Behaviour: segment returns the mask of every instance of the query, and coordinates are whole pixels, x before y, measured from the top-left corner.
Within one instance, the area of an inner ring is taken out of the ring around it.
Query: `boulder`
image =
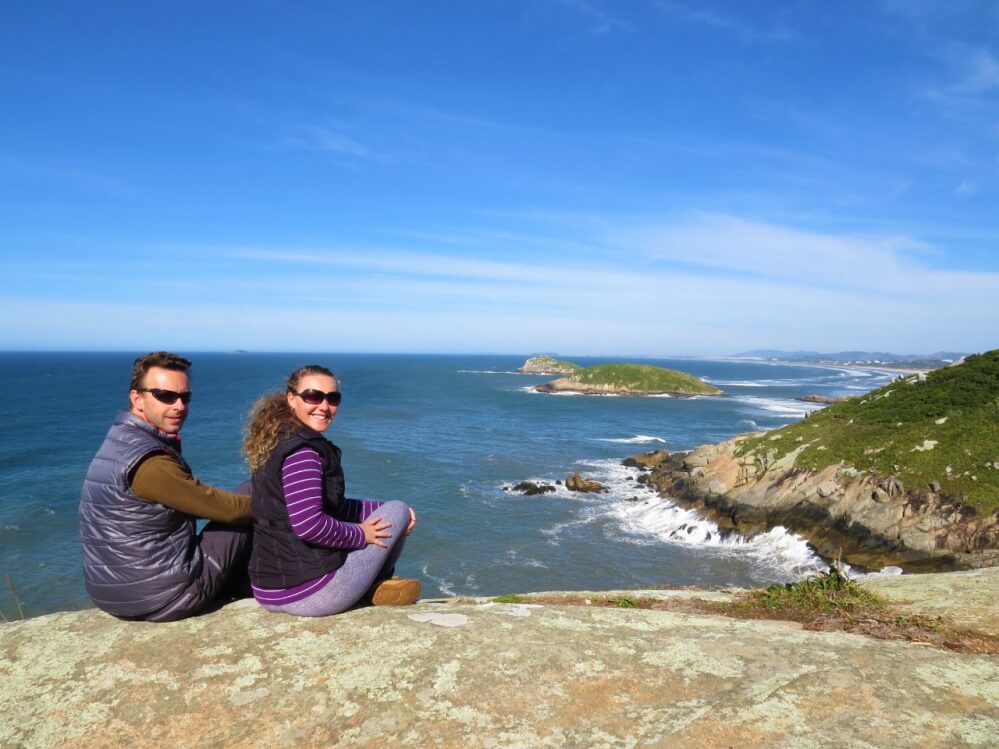
[[[658,467],[664,461],[669,458],[669,452],[664,449],[655,451],[638,453],[625,459],[622,464],[627,467],[635,467],[648,470]]]
[[[512,487],[513,491],[517,491],[522,493],[527,496],[532,496],[547,493],[555,492],[555,487],[547,484],[540,484],[529,481],[522,481]]]
[[[604,490],[604,486],[597,481],[585,479],[577,472],[567,477],[565,484],[569,490],[579,492],[599,492]]]

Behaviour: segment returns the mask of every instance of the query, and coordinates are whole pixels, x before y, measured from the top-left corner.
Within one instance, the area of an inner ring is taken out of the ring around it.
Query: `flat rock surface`
[[[123,623],[94,610],[56,614],[0,626],[0,747],[326,746],[503,747],[994,747],[999,733],[999,657],[964,654],[849,634],[801,631],[796,625],[647,610],[567,606],[425,601],[406,608],[366,608],[319,620],[267,614],[252,601],[242,601],[202,617],[172,624]],[[877,588],[898,599],[927,599],[921,605],[934,609],[939,598],[949,598],[948,613],[993,604],[999,589],[999,569],[960,574],[879,579]]]
[[[960,572],[911,575],[871,579],[863,582],[866,587],[918,613],[945,617],[956,625],[966,627],[994,635],[999,635],[999,568],[994,567]]]

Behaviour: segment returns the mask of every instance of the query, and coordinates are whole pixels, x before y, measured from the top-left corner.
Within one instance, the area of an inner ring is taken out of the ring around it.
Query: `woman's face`
[[[296,391],[287,393],[287,401],[292,411],[300,422],[318,432],[324,432],[329,426],[335,417],[338,407],[330,404],[325,395],[338,390],[338,384],[334,378],[326,375],[306,375],[298,381]],[[301,394],[310,400],[314,400],[317,393],[325,396],[316,404],[307,403]]]

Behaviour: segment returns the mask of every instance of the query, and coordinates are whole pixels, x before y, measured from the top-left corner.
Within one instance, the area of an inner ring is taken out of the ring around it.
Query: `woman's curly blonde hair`
[[[296,370],[288,377],[286,391],[276,391],[262,396],[252,406],[245,432],[242,452],[250,468],[251,472],[255,472],[266,463],[272,451],[281,440],[293,433],[300,423],[287,403],[287,392],[297,392],[298,384],[303,377],[316,374],[329,376],[336,379],[332,371],[319,365],[307,365]]]

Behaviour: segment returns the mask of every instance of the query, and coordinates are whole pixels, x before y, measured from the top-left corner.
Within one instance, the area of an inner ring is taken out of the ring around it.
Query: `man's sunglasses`
[[[319,405],[325,400],[332,406],[337,406],[341,403],[342,395],[340,391],[325,392],[315,389],[308,389],[301,392],[289,391],[302,399],[306,404],[313,405]]]
[[[140,388],[139,392],[148,392],[157,400],[162,403],[168,405],[174,404],[179,399],[185,406],[190,402],[192,395],[191,391],[179,392],[157,388]]]

